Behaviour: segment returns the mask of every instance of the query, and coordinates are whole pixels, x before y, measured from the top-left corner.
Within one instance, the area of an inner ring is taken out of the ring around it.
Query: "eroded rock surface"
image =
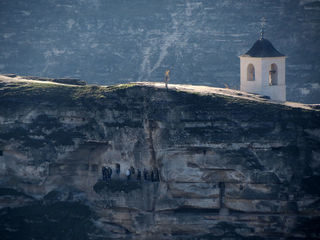
[[[184,90],[178,86],[169,90],[150,84],[136,84],[106,87],[86,86],[71,86],[55,84],[18,82],[0,82],[0,225],[0,239],[214,239],[315,239],[320,237],[320,111],[288,106],[268,101],[217,94],[206,94]],[[104,165],[113,169],[111,180],[102,182],[101,170]],[[148,180],[137,180],[137,169],[148,171]],[[135,173],[127,182],[125,172],[131,166],[135,168]],[[150,181],[151,170],[159,172],[159,181]],[[120,164],[120,174],[116,174],[116,164]]]

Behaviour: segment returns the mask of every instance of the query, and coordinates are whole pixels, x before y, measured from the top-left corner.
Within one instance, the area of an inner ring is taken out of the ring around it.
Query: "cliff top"
[[[135,86],[150,87],[158,89],[165,89],[164,83],[158,82],[132,82],[127,84],[123,84],[108,86],[86,85],[76,79],[67,79],[66,83],[56,82],[57,79],[34,77],[25,77],[14,75],[0,75],[0,92],[2,96],[15,96],[19,91],[19,97],[24,96],[32,96],[41,95],[41,93],[56,93],[52,97],[57,98],[61,94],[62,100],[68,92],[74,100],[84,96],[101,100],[105,97],[105,93],[116,90]],[[201,95],[212,95],[226,97],[235,100],[253,101],[259,103],[281,105],[292,108],[298,108],[307,110],[320,111],[320,104],[305,104],[294,102],[279,103],[271,100],[266,96],[244,92],[238,90],[195,85],[175,84],[169,84],[169,91],[183,92]],[[71,80],[70,83],[67,81]]]

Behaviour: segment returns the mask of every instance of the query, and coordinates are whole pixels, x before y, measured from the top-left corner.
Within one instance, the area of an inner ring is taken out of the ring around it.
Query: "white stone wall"
[[[261,94],[262,90],[261,71],[262,67],[261,66],[261,58],[260,58],[240,57],[240,75],[241,79],[240,90],[245,92]],[[249,64],[253,64],[255,71],[255,81],[247,81],[247,68]]]
[[[263,58],[262,61],[262,90],[261,94],[269,96],[272,100],[281,101],[286,101],[286,93],[285,72],[285,57],[279,57],[275,58]],[[277,85],[269,85],[269,75],[270,67],[274,62],[277,66],[278,70],[278,81]]]
[[[240,90],[246,92],[255,93],[268,96],[273,100],[278,101],[282,101],[280,102],[286,101],[286,94],[285,71],[285,57],[263,58],[240,57],[240,78],[241,83],[240,86]],[[269,83],[269,74],[270,68],[273,63],[277,64],[278,72],[278,84],[270,86]],[[247,81],[247,67],[250,63],[254,65],[255,69],[255,81]]]

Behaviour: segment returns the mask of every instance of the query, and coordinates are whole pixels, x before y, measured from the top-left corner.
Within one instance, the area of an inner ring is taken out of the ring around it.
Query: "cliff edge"
[[[194,239],[316,239],[320,237],[320,113],[315,106],[292,103],[279,104],[263,97],[234,90],[185,85],[170,85],[168,90],[160,83],[134,83],[112,86],[75,85],[5,76],[0,77],[0,239]],[[110,177],[103,179],[102,167],[113,169]],[[129,168],[131,172],[130,178],[125,174]]]

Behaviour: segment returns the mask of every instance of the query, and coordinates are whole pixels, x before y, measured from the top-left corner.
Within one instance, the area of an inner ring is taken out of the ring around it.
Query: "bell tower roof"
[[[245,57],[261,57],[259,58],[268,57],[284,57],[285,55],[276,50],[272,44],[269,40],[263,38],[263,36],[258,40],[256,41],[249,51],[248,51],[244,54],[240,56]]]
[[[263,17],[262,16],[260,25],[261,23],[260,37],[254,44],[249,51],[248,51],[244,54],[240,56],[243,57],[255,57],[259,58],[270,57],[285,57],[285,55],[276,50],[270,41],[264,38],[265,27],[266,23],[266,19]]]

